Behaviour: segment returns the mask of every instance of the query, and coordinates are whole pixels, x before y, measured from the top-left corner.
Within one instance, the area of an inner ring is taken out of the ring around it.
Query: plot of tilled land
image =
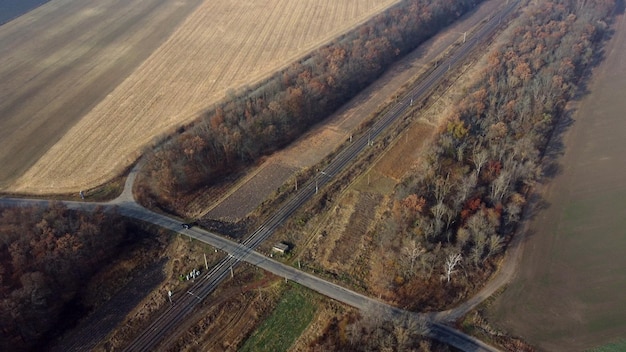
[[[252,1],[204,0],[188,15],[160,47],[136,51],[135,55],[151,52],[150,56],[107,95],[90,96],[82,85],[86,83],[97,84],[115,75],[104,73],[93,76],[93,72],[108,66],[118,67],[120,53],[136,47],[122,41],[94,54],[93,47],[112,38],[123,38],[128,29],[149,33],[171,30],[175,23],[163,22],[162,18],[185,9],[185,14],[198,0],[177,1],[157,0],[106,0],[102,5],[100,1],[56,0],[36,10],[50,9],[51,13],[30,20],[26,17],[21,31],[15,30],[16,40],[10,45],[2,45],[7,51],[0,59],[19,66],[15,69],[5,68],[9,77],[14,71],[27,77],[14,78],[0,89],[3,96],[28,81],[20,95],[6,109],[20,108],[26,112],[2,130],[11,133],[23,126],[27,118],[40,129],[16,138],[15,144],[2,149],[4,153],[1,157],[14,163],[11,178],[18,176],[26,167],[18,157],[9,156],[31,146],[27,144],[36,137],[44,144],[34,150],[41,158],[30,157],[30,167],[11,186],[12,191],[38,193],[60,193],[90,188],[106,182],[124,169],[137,158],[142,148],[162,134],[172,132],[175,127],[197,118],[199,113],[225,97],[227,90],[249,85],[260,80],[393,4],[399,0],[266,0]],[[35,90],[43,86],[54,87],[45,97],[47,102],[31,107],[29,86]],[[81,62],[89,68],[70,79],[66,72]],[[85,104],[56,105],[67,99]],[[59,69],[52,72],[42,70],[50,65],[58,65]],[[18,65],[28,58],[32,64],[24,69]],[[83,116],[66,121],[61,120],[65,115]],[[99,21],[103,27],[99,30],[91,27]],[[15,47],[20,56],[13,55],[10,46]],[[112,31],[106,26],[109,21],[114,26]],[[36,113],[50,116],[47,121]],[[3,116],[14,116],[8,110]],[[143,39],[135,45],[144,46]],[[124,21],[126,28],[117,21]]]
[[[69,129],[111,91],[162,43],[185,17],[199,4],[202,0],[183,0],[174,2],[165,0],[53,0],[0,27],[0,166],[0,190],[22,174],[67,133]],[[90,177],[84,170],[92,160],[84,159],[78,164],[67,164],[61,158],[53,168],[70,167],[67,174],[59,177]],[[106,138],[106,133],[120,122],[110,115],[109,128],[105,131],[100,131],[101,137],[88,132],[82,135],[85,144],[98,145]],[[78,146],[69,153],[80,154],[83,150]]]
[[[607,58],[595,71],[589,94],[583,98],[572,117],[574,121],[564,135],[564,157],[560,159],[561,173],[551,180],[545,195],[549,207],[540,212],[531,223],[518,276],[490,309],[491,320],[501,327],[546,351],[581,351],[626,337],[626,142],[626,128],[624,92],[626,88],[626,23],[622,14],[618,21],[615,34],[606,50]]]
[[[265,164],[260,172],[253,174],[250,178],[245,180],[241,186],[237,191],[227,197],[216,207],[207,213],[207,216],[212,219],[234,222],[244,217],[252,211],[272,193],[282,186],[285,180],[295,173],[298,169],[280,164]]]

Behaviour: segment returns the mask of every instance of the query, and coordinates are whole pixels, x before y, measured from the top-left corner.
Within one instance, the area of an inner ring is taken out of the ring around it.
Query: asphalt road
[[[417,326],[423,326],[422,334],[455,347],[463,351],[499,351],[491,346],[438,322],[438,315],[408,312],[350,290],[269,258],[241,244],[200,228],[182,229],[181,220],[153,212],[134,203],[115,206],[109,204],[62,201],[68,208],[77,210],[90,211],[103,206],[116,209],[121,214],[127,217],[154,224],[173,231],[181,233],[208,244],[230,255],[221,261],[208,272],[200,277],[188,292],[174,292],[173,299],[174,304],[168,307],[161,317],[150,324],[125,350],[130,351],[146,351],[153,350],[157,347],[161,337],[166,336],[168,331],[172,330],[207,296],[230,274],[230,268],[243,261],[309,288],[326,296],[364,311],[369,311],[379,315],[383,315],[390,319],[413,319],[418,322]],[[52,202],[47,200],[3,198],[0,202],[2,206],[47,206]]]
[[[498,350],[439,322],[444,318],[435,314],[423,314],[407,312],[342,287],[273,260],[253,250],[266,239],[303,204],[313,197],[317,191],[350,165],[356,156],[369,147],[376,138],[408,109],[413,99],[418,99],[435,87],[443,78],[449,69],[453,68],[466,57],[480,43],[486,40],[497,28],[501,18],[509,15],[517,5],[517,0],[512,2],[496,14],[464,43],[445,61],[420,82],[383,116],[373,124],[370,130],[345,148],[312,180],[274,213],[242,243],[236,243],[218,235],[199,228],[184,229],[181,225],[181,220],[153,212],[135,203],[131,191],[138,166],[134,168],[126,183],[125,191],[115,200],[107,203],[63,202],[68,208],[87,211],[103,206],[117,209],[119,213],[127,217],[150,223],[187,235],[228,253],[226,257],[198,279],[189,291],[176,293],[173,298],[174,302],[160,317],[152,322],[125,350],[130,351],[147,351],[155,349],[163,337],[183,320],[226,278],[230,275],[232,268],[243,261],[300,284],[336,300],[363,310],[374,310],[398,319],[415,319],[423,329],[423,334],[465,351],[496,351]],[[46,206],[51,202],[44,200],[10,199],[0,199],[0,205],[15,206],[36,204]]]

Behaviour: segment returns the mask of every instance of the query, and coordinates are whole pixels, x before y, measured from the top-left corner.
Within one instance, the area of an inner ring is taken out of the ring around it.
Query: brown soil
[[[275,191],[283,184],[284,180],[295,173],[297,169],[280,164],[267,163],[262,166],[262,171],[252,174],[234,193],[228,194],[224,200],[218,203],[216,207],[212,209],[206,214],[209,218],[229,221],[233,222],[243,218],[255,209],[257,205],[264,201],[268,195]]]
[[[405,174],[413,168],[423,152],[424,148],[431,140],[434,134],[435,128],[430,124],[419,121],[409,127],[397,140],[395,145],[389,149],[375,166],[373,170],[390,178],[397,182],[401,180]]]
[[[373,226],[378,216],[379,208],[384,198],[378,194],[364,193],[349,191],[344,195],[339,203],[329,213],[324,215],[325,219],[321,221],[322,225],[316,232],[311,242],[307,244],[302,257],[302,264],[314,268],[323,269],[339,277],[349,277],[352,283],[366,282],[368,278],[368,258]]]

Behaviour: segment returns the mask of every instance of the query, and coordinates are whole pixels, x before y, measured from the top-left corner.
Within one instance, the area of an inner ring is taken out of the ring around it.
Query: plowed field
[[[605,344],[618,342],[626,336],[626,274],[626,177],[626,121],[624,117],[625,103],[623,93],[626,88],[626,19],[623,13],[617,17],[613,37],[606,47],[606,58],[595,70],[588,88],[589,93],[576,103],[572,115],[565,117],[557,138],[550,146],[548,156],[558,156],[559,172],[546,186],[543,194],[545,205],[530,221],[518,275],[488,310],[490,321],[511,334],[522,338],[543,351],[585,351]],[[622,345],[616,344],[615,352]]]
[[[175,2],[164,0],[53,0],[5,24],[0,27],[0,166],[0,190],[4,188],[32,166],[50,148],[65,135],[67,131],[141,64],[153,51],[157,49],[202,0],[183,0]],[[97,145],[101,143],[98,139],[90,138],[85,142]],[[56,167],[64,167],[66,161],[58,159]],[[80,165],[73,171],[82,174]]]
[[[122,170],[137,158],[142,147],[149,144],[155,137],[197,117],[200,112],[224,97],[229,89],[245,86],[261,79],[393,4],[398,0],[300,0],[220,1],[206,0],[191,13],[165,42],[105,97],[94,104],[91,109],[56,142],[45,135],[39,137],[45,145],[37,150],[46,152],[10,186],[13,191],[37,193],[59,193],[92,187],[104,182]],[[90,53],[89,48],[78,44],[73,40],[58,55],[56,45],[50,45],[50,50],[40,49],[37,55],[45,66],[46,61],[80,60]],[[48,23],[53,29],[63,32],[80,19],[78,14],[68,13],[58,24]],[[11,149],[3,148],[6,152],[0,159],[20,160],[13,156],[29,144],[22,138]],[[57,86],[57,81],[66,78],[62,71],[58,74],[33,84]],[[59,98],[66,98],[65,89],[74,89],[84,81],[80,79],[54,91]],[[114,65],[117,56],[105,50],[101,55],[113,55],[100,63]],[[126,11],[145,6],[143,1],[134,1]],[[42,32],[32,34],[34,41],[45,42]],[[156,21],[145,25],[146,30],[158,29],[159,25]],[[7,95],[12,87],[2,87],[0,94]],[[57,108],[55,118],[64,114],[64,110]],[[86,80],[92,82],[101,77],[86,76]],[[64,2],[60,0],[43,6],[57,4],[60,8]],[[186,1],[167,2],[169,7]],[[43,105],[42,110],[47,111],[54,107]],[[19,121],[11,130],[15,130],[23,124]],[[88,44],[92,40],[86,36],[83,41]],[[108,8],[97,8],[101,11],[114,11]],[[31,45],[26,41],[15,46]],[[40,70],[34,64],[29,70]],[[65,0],[70,3],[77,0]]]

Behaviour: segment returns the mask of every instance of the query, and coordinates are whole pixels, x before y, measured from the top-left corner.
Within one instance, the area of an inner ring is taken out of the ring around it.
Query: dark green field
[[[317,308],[310,292],[306,289],[297,285],[292,284],[284,294],[281,300],[273,312],[257,329],[244,344],[240,351],[244,352],[249,351],[266,351],[270,352],[287,351],[313,319]]]

